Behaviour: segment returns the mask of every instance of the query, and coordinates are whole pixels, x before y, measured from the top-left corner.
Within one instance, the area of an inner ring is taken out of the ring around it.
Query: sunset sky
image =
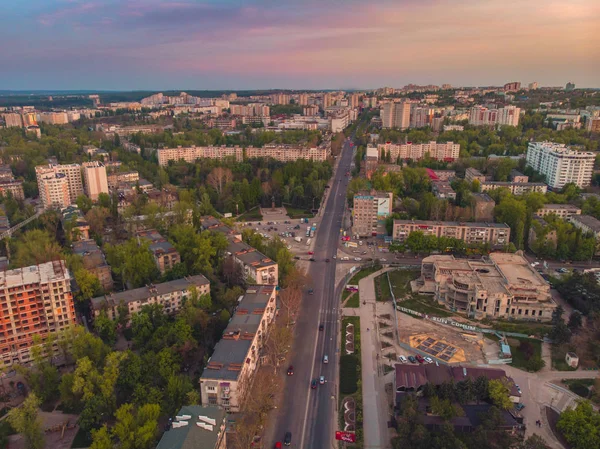
[[[408,84],[499,85],[509,81],[538,82],[542,85],[562,85],[571,80],[579,87],[600,87],[600,0],[461,0],[447,1],[425,0],[184,0],[34,0],[20,1],[0,0],[0,89],[242,89],[265,88],[314,89],[398,87]]]

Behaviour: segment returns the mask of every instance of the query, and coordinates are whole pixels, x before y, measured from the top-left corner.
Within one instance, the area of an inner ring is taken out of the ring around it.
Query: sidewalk
[[[360,316],[361,338],[361,355],[362,377],[364,449],[385,449],[390,448],[391,436],[387,427],[388,418],[388,405],[383,378],[380,374],[380,359],[377,355],[381,353],[381,343],[378,328],[378,314],[388,313],[385,309],[386,304],[391,309],[391,304],[376,302],[374,278],[389,270],[383,269],[359,281],[360,305],[358,309],[344,309],[344,315],[353,315]]]

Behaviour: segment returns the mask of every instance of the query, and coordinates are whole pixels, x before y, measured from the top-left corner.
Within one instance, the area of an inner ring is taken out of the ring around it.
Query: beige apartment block
[[[102,310],[106,311],[109,318],[114,320],[119,318],[119,305],[125,305],[128,310],[129,319],[131,319],[132,315],[139,312],[144,305],[157,304],[163,306],[163,310],[168,314],[174,314],[180,310],[185,300],[190,294],[191,289],[196,288],[199,295],[210,294],[210,283],[207,278],[201,275],[197,275],[158,284],[153,284],[143,287],[105,295],[91,299],[91,305],[94,316],[98,316]]]
[[[444,237],[455,238],[463,241],[468,244],[489,244],[494,247],[500,247],[508,244],[510,239],[510,227],[502,223],[487,223],[465,222],[411,220],[394,220],[393,229],[393,239],[401,242],[407,239],[411,232],[420,231],[427,235],[433,235],[437,237]]]
[[[546,194],[548,186],[543,183],[531,183],[527,182],[523,183],[513,182],[505,182],[487,181],[482,183],[481,184],[481,191],[484,192],[496,189],[503,188],[507,189],[514,195],[522,195],[528,193],[537,192]]]
[[[258,285],[251,285],[247,289],[225,331],[221,340],[216,344],[214,351],[199,379],[201,397],[203,406],[216,405],[223,407],[227,412],[238,412],[251,385],[254,374],[260,363],[261,350],[267,338],[270,326],[273,321],[276,311],[276,286]]]
[[[406,160],[404,159],[420,160],[427,156],[432,159],[446,161],[451,161],[458,159],[460,151],[460,145],[452,142],[438,143],[433,141],[426,144],[397,144],[387,143],[378,145],[379,152],[385,151],[390,154],[391,160],[395,161],[399,159]]]
[[[37,181],[41,199],[45,208],[52,207],[52,198],[56,199],[58,196],[58,190],[62,191],[63,187],[58,185],[63,183],[56,181],[59,178],[65,178],[67,185],[69,200],[68,204],[62,204],[61,208],[74,203],[78,197],[84,193],[83,186],[81,168],[80,164],[64,164],[62,165],[50,164],[43,166],[38,166],[35,168]],[[53,194],[45,198],[45,194],[49,187],[45,185],[48,181],[51,184],[49,193]]]
[[[436,301],[450,310],[454,310],[476,319],[508,319],[538,321],[549,321],[552,317],[552,313],[557,306],[551,296],[549,284],[533,269],[525,258],[519,254],[493,253],[487,258],[479,260],[457,259],[450,255],[435,255],[423,259],[419,292],[433,294]]]
[[[546,204],[541,208],[535,214],[541,217],[552,214],[556,215],[561,218],[564,219],[568,218],[573,215],[581,215],[582,210],[578,207],[570,204]]]
[[[16,364],[25,364],[31,362],[30,350],[33,345],[33,337],[37,335],[44,340],[51,334],[56,334],[76,323],[76,319],[71,289],[71,277],[65,261],[58,260],[37,265],[0,272],[0,306],[2,310],[0,317],[0,353],[4,367]]]
[[[92,201],[97,201],[99,194],[104,193],[108,194],[109,191],[107,178],[106,167],[101,162],[95,161],[93,162],[84,162],[82,165],[85,191]]]
[[[380,220],[383,220],[391,214],[393,205],[393,193],[390,192],[363,191],[355,193],[353,201],[353,210],[352,214],[353,222],[352,231],[353,235],[361,237],[369,237],[373,235],[377,235],[377,225]]]
[[[11,180],[13,181],[0,181],[0,195],[5,196],[10,193],[14,199],[21,200],[25,198],[24,194],[23,185],[23,181]]]
[[[155,230],[145,230],[137,232],[138,239],[147,239],[150,243],[149,248],[153,255],[157,267],[162,274],[172,269],[176,264],[181,262],[180,255],[171,243],[159,233]]]

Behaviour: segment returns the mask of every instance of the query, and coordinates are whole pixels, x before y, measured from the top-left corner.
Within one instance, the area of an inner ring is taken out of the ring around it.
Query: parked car
[[[418,353],[415,357],[418,362],[421,363],[421,364],[425,362],[425,359],[420,355]]]
[[[323,331],[324,329],[324,324],[321,323],[319,326],[319,331]]]
[[[427,362],[428,364],[433,363],[433,362],[432,358],[428,357],[425,357],[424,359],[426,364]]]
[[[312,251],[308,251],[307,254],[310,255],[314,255],[314,252]]]
[[[282,449],[282,443],[280,442],[276,442],[274,448],[277,449]]]
[[[325,354],[323,357],[323,363],[328,364],[328,355]]]
[[[355,257],[354,260],[356,261],[360,261],[363,260],[359,257]]]
[[[319,384],[323,385],[325,382],[325,378],[322,374],[319,378]]]
[[[408,359],[411,363],[415,364],[413,363],[417,363],[417,361],[414,356],[413,357],[412,355],[408,357]]]
[[[314,378],[311,382],[311,389],[316,389],[318,384],[317,380],[315,379]]]
[[[287,371],[287,375],[290,376],[294,374],[294,370],[293,365],[290,365]]]
[[[518,403],[515,407],[516,410],[519,411],[520,411],[525,408],[525,405],[521,403]]]
[[[285,433],[284,441],[284,445],[289,446],[291,445],[292,435],[289,431]]]
[[[315,262],[315,258],[311,257],[309,260],[309,261],[314,262]]]
[[[400,361],[402,363],[407,363],[408,360],[407,359],[404,355],[400,355],[399,357],[398,355],[398,361]]]
[[[515,383],[515,386],[519,394],[522,394],[522,392],[518,384],[517,386]]]

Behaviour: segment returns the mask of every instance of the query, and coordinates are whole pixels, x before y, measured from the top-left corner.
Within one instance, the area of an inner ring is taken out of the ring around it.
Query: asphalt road
[[[297,319],[290,363],[294,366],[294,375],[286,378],[281,406],[276,423],[276,441],[282,441],[286,431],[292,432],[292,448],[329,448],[336,428],[335,417],[335,410],[337,402],[337,380],[338,366],[337,339],[339,331],[339,292],[335,291],[335,261],[331,258],[337,252],[341,221],[346,201],[347,178],[345,174],[350,168],[352,160],[352,148],[347,140],[344,145],[335,177],[330,184],[330,192],[316,236],[314,249],[316,262],[311,263],[308,270],[314,294],[305,296],[302,308]],[[318,379],[322,374],[325,378],[325,384],[311,390],[311,379]],[[323,357],[326,353],[329,358],[329,364],[323,364]],[[319,324],[324,324],[324,330],[319,332]],[[330,259],[330,263],[325,262],[326,257]]]

